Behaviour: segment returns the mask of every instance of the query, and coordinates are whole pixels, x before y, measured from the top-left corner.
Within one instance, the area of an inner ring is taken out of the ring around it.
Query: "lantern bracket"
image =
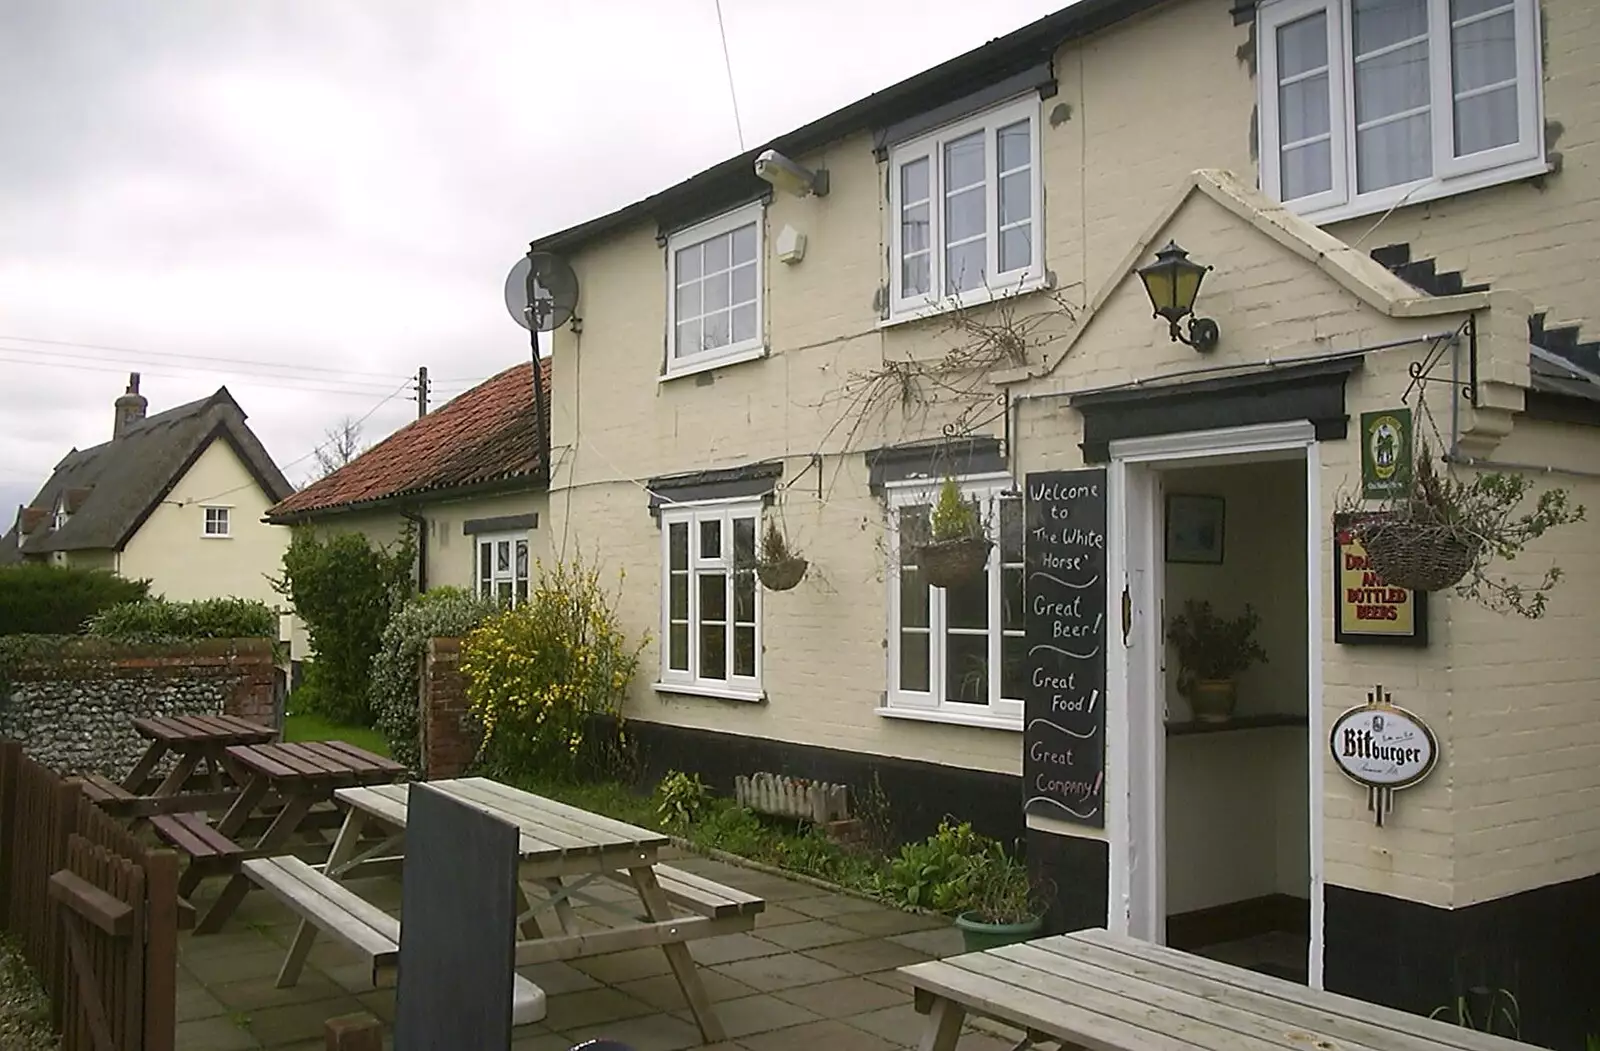
[[[1215,349],[1220,337],[1220,328],[1215,320],[1191,315],[1187,317],[1187,333],[1185,334],[1176,320],[1169,321],[1171,341],[1184,343],[1200,353],[1205,354]]]

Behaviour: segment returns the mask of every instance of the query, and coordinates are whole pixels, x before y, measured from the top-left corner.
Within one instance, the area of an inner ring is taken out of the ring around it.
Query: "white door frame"
[[[1308,977],[1311,988],[1322,988],[1323,940],[1323,668],[1323,625],[1324,569],[1319,452],[1311,422],[1299,421],[1112,441],[1108,469],[1108,609],[1123,611],[1124,645],[1108,647],[1107,836],[1110,842],[1108,924],[1113,931],[1156,942],[1165,941],[1165,749],[1164,706],[1131,704],[1132,696],[1164,696],[1164,646],[1161,638],[1162,514],[1157,468],[1303,456],[1306,474],[1307,674],[1307,771],[1309,792],[1310,934]]]

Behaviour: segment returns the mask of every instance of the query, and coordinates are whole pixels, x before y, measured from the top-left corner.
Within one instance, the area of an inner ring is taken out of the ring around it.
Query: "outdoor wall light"
[[[1214,349],[1220,337],[1220,328],[1214,320],[1193,316],[1193,306],[1204,275],[1212,268],[1190,261],[1186,252],[1172,240],[1156,254],[1156,260],[1137,271],[1153,306],[1155,316],[1169,321],[1171,341],[1186,343],[1200,353],[1206,353]],[[1179,322],[1188,317],[1187,335],[1180,329]]]
[[[779,189],[801,198],[813,194],[820,197],[827,195],[829,188],[828,172],[824,170],[814,172],[800,165],[775,150],[769,149],[760,154],[753,163],[756,176]]]

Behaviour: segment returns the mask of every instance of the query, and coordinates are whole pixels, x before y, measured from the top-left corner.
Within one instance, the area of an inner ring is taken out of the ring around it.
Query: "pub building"
[[[1600,508],[1600,487],[1583,466],[1600,462],[1600,383],[1529,343],[1528,301],[1506,291],[1431,296],[1222,173],[1198,172],[1150,226],[1147,237],[1091,299],[1087,317],[1037,365],[1005,375],[1013,408],[1011,470],[1025,494],[1028,676],[1022,763],[1030,859],[1055,888],[1050,930],[1100,926],[1354,996],[1427,1014],[1466,995],[1475,1014],[1498,989],[1517,997],[1524,1039],[1573,1048],[1600,1026],[1600,654],[1591,637],[1600,588],[1600,542],[1588,521],[1555,528],[1488,572],[1534,587],[1553,564],[1564,574],[1538,619],[1500,610],[1450,589],[1416,591],[1381,580],[1360,543],[1360,525],[1392,506],[1424,441],[1440,473],[1508,470],[1536,476],[1533,493],[1559,486],[1577,503]],[[1203,635],[1205,612],[1231,622],[1252,611],[1258,655],[1217,687],[1181,664],[1173,630]],[[1170,317],[1204,320],[1205,347],[1151,314],[1162,290],[1156,264],[1188,261],[1178,245],[1213,267]]]

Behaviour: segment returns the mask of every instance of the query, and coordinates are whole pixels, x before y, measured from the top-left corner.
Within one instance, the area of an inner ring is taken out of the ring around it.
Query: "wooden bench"
[[[281,900],[311,925],[344,941],[370,963],[373,986],[392,985],[399,952],[400,922],[303,860],[284,856],[245,860],[241,868],[252,881]],[[542,1020],[547,1012],[544,990],[520,975],[515,976],[513,990],[513,1026],[522,1026]],[[287,989],[297,983],[305,958],[291,953],[280,970],[276,986]]]
[[[79,784],[86,799],[112,814],[121,816],[127,813],[132,803],[136,802],[140,797],[126,789],[120,784],[98,774],[84,773],[71,778]]]
[[[692,873],[658,864],[655,871],[660,885],[671,901],[695,913],[717,919],[739,916],[753,917],[765,910],[764,899],[710,880]]]
[[[235,873],[248,852],[209,824],[205,815],[200,813],[158,814],[149,819],[156,834],[177,849],[189,855],[190,861],[178,884],[178,893],[187,899],[204,877]]]

